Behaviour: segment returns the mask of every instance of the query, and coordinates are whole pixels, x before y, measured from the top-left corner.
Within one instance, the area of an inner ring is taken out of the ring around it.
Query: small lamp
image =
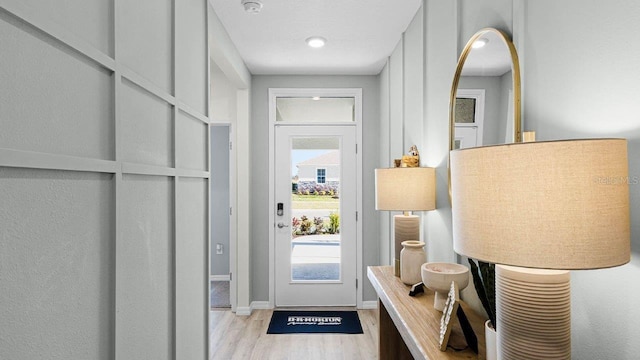
[[[630,259],[630,232],[627,145],[625,139],[592,139],[523,143],[465,149],[451,152],[451,167],[453,242],[455,253],[496,264],[496,302],[498,359],[566,359],[571,357],[570,286],[569,270],[604,268],[626,264]]]
[[[398,168],[375,169],[376,203],[376,210],[397,211],[402,211],[403,215],[394,215],[394,237],[395,275],[400,277],[400,260],[401,242],[408,240],[420,240],[420,218],[416,215],[412,215],[410,211],[423,211],[435,209],[435,169],[427,167],[401,167]]]

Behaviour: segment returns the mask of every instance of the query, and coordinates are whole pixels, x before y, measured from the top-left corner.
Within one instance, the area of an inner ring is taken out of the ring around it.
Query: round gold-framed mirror
[[[450,93],[449,123],[450,129],[449,150],[453,150],[463,148],[517,142],[522,142],[521,105],[521,89],[519,60],[515,47],[507,34],[495,28],[483,28],[470,38],[459,57]],[[451,198],[451,189],[449,180],[449,194]]]

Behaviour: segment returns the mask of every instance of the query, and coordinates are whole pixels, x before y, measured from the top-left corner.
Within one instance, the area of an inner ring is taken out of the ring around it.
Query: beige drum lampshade
[[[395,168],[375,169],[376,193],[376,201],[375,206],[377,210],[398,211],[425,211],[435,209],[435,169],[427,167],[416,167],[412,168]]]
[[[526,267],[564,270],[614,267],[630,261],[630,233],[627,143],[626,139],[591,139],[524,143],[463,149],[451,152],[452,217],[454,250],[460,254],[488,262]]]

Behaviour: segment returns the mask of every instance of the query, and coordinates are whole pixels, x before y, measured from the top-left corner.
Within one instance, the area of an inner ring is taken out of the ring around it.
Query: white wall
[[[424,87],[424,33],[423,29],[424,23],[424,15],[421,7],[417,12],[412,21],[403,35],[403,73],[402,77],[403,91],[403,143],[402,152],[393,154],[396,159],[407,153],[412,145],[416,145],[419,151],[423,149],[423,131],[424,117],[423,113],[424,109],[423,103]]]
[[[630,0],[617,0],[612,2],[571,0],[565,1],[542,0],[526,2],[522,0],[461,0],[454,2],[443,0],[424,0],[425,27],[424,90],[424,136],[426,165],[437,166],[437,210],[427,213],[425,225],[429,260],[455,261],[451,245],[451,216],[447,185],[448,121],[449,94],[457,57],[471,35],[483,27],[496,27],[512,34],[521,59],[523,90],[523,108],[524,130],[536,130],[538,140],[590,137],[624,137],[629,140],[630,184],[632,231],[632,258],[630,264],[612,269],[572,272],[572,327],[573,359],[635,359],[640,350],[640,344],[634,340],[640,336],[640,312],[633,301],[640,296],[640,284],[637,280],[640,275],[640,223],[637,219],[640,209],[640,158],[634,155],[640,152],[640,123],[635,98],[640,89],[636,80],[640,75],[637,60],[640,56],[640,45],[627,40],[639,31],[640,4]],[[389,127],[400,126],[403,119],[391,116]],[[396,96],[391,85],[389,96],[391,100]]]
[[[451,261],[455,259],[450,240],[451,234],[450,229],[442,228],[451,221],[447,184],[446,157],[448,153],[448,100],[452,74],[455,69],[455,33],[450,37],[448,42],[434,36],[431,28],[453,28],[443,14],[455,16],[455,3],[439,1],[436,9],[427,11],[424,4],[419,10],[396,47],[382,73],[381,78],[381,86],[387,85],[387,97],[380,100],[382,109],[389,108],[388,124],[382,123],[389,128],[388,134],[381,134],[388,144],[388,160],[379,164],[380,168],[393,166],[391,162],[406,153],[411,145],[417,145],[421,155],[421,166],[437,167],[437,211],[418,213],[424,216],[422,235],[427,241],[427,256],[430,261]],[[389,253],[393,254],[393,244],[388,245],[393,237],[393,227],[384,221],[380,225],[381,249],[389,248]],[[443,123],[434,123],[424,120],[428,116],[441,118]],[[438,46],[437,53],[431,53],[425,46]],[[452,69],[443,70],[441,64],[450,64],[452,61],[454,65]],[[389,212],[383,212],[382,218],[388,221]],[[382,78],[383,74],[388,74],[388,80]],[[447,135],[435,133],[445,131]],[[382,255],[382,259],[390,257]],[[436,6],[426,2],[430,6]]]
[[[103,0],[52,2],[2,0],[0,4],[0,34],[2,45],[0,64],[0,275],[0,359],[58,358],[73,359],[151,358],[158,359],[205,359],[207,352],[208,279],[207,258],[208,135],[207,4],[205,0],[171,1],[135,1]]]
[[[231,174],[230,187],[230,203],[233,208],[230,231],[232,240],[229,246],[230,266],[229,272],[233,273],[230,288],[232,311],[239,307],[245,309],[249,308],[251,290],[250,285],[250,259],[249,230],[246,225],[250,220],[250,213],[249,194],[241,189],[249,188],[249,152],[236,149],[249,149],[249,130],[250,102],[249,93],[251,86],[251,76],[233,43],[211,5],[208,6],[208,34],[210,61],[210,114],[211,122],[218,123],[230,124],[231,128],[230,140],[234,144],[230,156],[229,170]]]
[[[390,85],[390,81],[389,60],[379,75],[380,101],[379,145],[378,149],[379,155],[379,161],[377,165],[380,168],[389,167],[392,161],[390,155],[390,102],[389,104],[391,90]],[[378,219],[380,226],[380,250],[379,265],[391,265],[390,228],[390,212],[378,211]]]
[[[623,137],[628,139],[630,190],[632,257],[631,264],[612,269],[572,272],[572,329],[573,359],[635,359],[640,351],[640,344],[636,341],[640,336],[640,309],[635,304],[640,295],[640,222],[638,217],[640,213],[640,119],[636,94],[640,93],[640,68],[637,61],[640,57],[640,43],[627,40],[640,32],[640,2],[625,0],[603,2],[591,0],[582,1],[570,0],[559,2],[543,0],[527,3],[524,44],[525,53],[523,78],[525,82],[524,114],[525,128],[536,130],[537,140],[601,137]]]

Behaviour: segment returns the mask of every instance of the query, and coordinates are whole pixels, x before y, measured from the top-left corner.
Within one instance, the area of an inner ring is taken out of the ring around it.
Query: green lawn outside
[[[304,195],[292,194],[292,209],[320,209],[339,210],[339,199],[332,198],[331,196],[311,195]]]

